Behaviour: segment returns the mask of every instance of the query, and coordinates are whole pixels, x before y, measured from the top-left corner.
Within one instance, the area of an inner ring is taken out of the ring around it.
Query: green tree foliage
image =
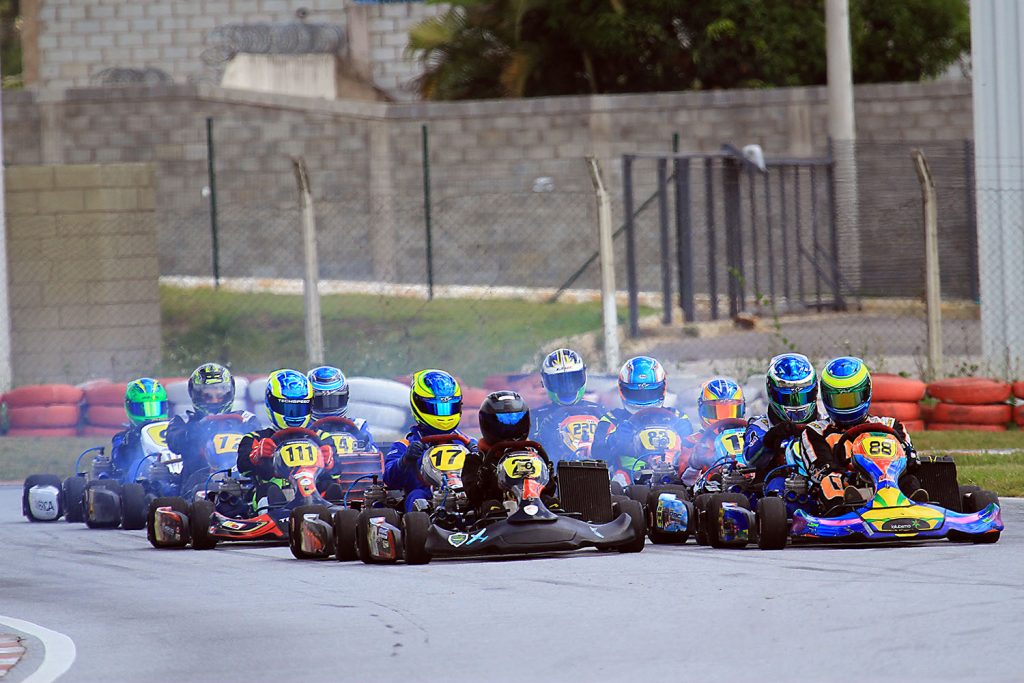
[[[19,10],[19,0],[0,0],[0,63],[3,88],[21,86],[22,62],[22,53],[20,35]]]
[[[457,99],[807,85],[826,82],[824,10],[822,0],[515,0],[449,0],[450,10],[416,25],[410,33],[408,52],[419,59],[425,70],[417,85],[426,99]],[[937,75],[969,49],[969,17],[967,0],[850,0],[851,34],[855,82],[916,80]]]

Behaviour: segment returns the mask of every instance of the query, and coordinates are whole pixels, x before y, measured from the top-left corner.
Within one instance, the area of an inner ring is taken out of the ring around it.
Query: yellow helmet
[[[415,373],[411,380],[410,403],[412,412],[417,424],[439,431],[449,432],[457,428],[461,418],[462,404],[462,393],[458,382],[453,376],[446,372],[434,369],[427,369]]]

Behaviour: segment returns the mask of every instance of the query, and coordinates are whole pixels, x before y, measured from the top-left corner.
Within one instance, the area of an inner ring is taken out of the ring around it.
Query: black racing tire
[[[613,496],[624,496],[624,490],[622,485],[617,481],[610,481],[610,491]]]
[[[686,487],[675,485],[652,486],[646,503],[648,535],[653,544],[684,544],[688,540],[690,533],[694,526],[694,510],[693,505],[689,500],[689,494]],[[659,496],[663,493],[672,493],[680,500],[684,502],[688,512],[688,522],[687,529],[683,532],[665,532],[655,528],[655,518]]]
[[[197,499],[192,502],[188,513],[190,526],[191,545],[194,550],[209,550],[216,547],[218,539],[210,533],[209,528],[214,509],[214,503],[204,499]]]
[[[758,536],[758,547],[763,550],[781,550],[785,548],[788,539],[789,525],[787,507],[784,500],[776,496],[771,496],[760,499],[757,504],[756,517]]]
[[[697,544],[703,546],[709,545],[708,536],[707,537],[705,517],[707,510],[707,506],[712,494],[705,493],[695,496],[693,501],[695,513],[694,534]]]
[[[162,549],[167,548],[184,548],[188,542],[188,538],[186,538],[179,544],[168,544],[159,542],[156,537],[155,520],[155,514],[157,509],[163,507],[169,507],[173,510],[182,514],[188,516],[189,512],[188,505],[185,500],[179,497],[161,497],[152,501],[148,507],[146,520],[147,538],[153,547]]]
[[[632,484],[625,489],[625,495],[629,498],[639,503],[646,508],[650,494],[652,488],[648,485],[636,484]]]
[[[289,549],[294,557],[301,560],[310,559],[327,559],[333,552],[333,542],[320,553],[310,553],[303,550],[301,546],[301,539],[300,522],[306,515],[315,514],[331,528],[334,524],[328,508],[323,505],[303,505],[292,509],[289,516]]]
[[[396,529],[401,529],[401,521],[399,513],[392,508],[370,508],[361,511],[356,530],[356,541],[359,557],[365,564],[391,564],[397,561],[397,552],[395,559],[381,560],[373,557],[370,552],[369,545],[369,526],[371,518],[383,517],[386,523],[393,525]]]
[[[79,523],[84,522],[83,499],[85,488],[87,483],[85,477],[76,475],[67,478],[63,481],[61,486],[65,517],[66,521],[70,523]]]
[[[58,476],[49,474],[34,474],[27,477],[23,485],[23,495],[22,502],[23,514],[30,522],[41,522],[56,521],[64,514],[66,509],[63,503],[63,497],[60,493],[62,489],[62,482]],[[29,490],[35,486],[52,486],[56,488],[58,492],[57,499],[58,507],[57,516],[52,520],[48,520],[40,519],[34,516],[29,506]]]
[[[644,548],[646,541],[646,522],[643,507],[637,500],[625,500],[617,504],[619,514],[627,513],[630,517],[630,527],[634,534],[634,538],[614,548],[621,553],[632,553],[641,552]]]
[[[999,505],[999,500],[997,494],[991,490],[980,489],[970,494],[967,502],[969,506],[966,512],[979,512],[991,504]],[[1001,531],[993,531],[988,533],[973,535],[969,539],[976,544],[988,544],[995,543],[1000,539]]]
[[[403,549],[405,564],[416,565],[428,564],[431,560],[431,555],[426,549],[427,540],[432,524],[428,514],[420,511],[412,511],[405,514],[402,519]]]
[[[90,517],[88,506],[84,502],[90,489],[103,488],[113,491],[119,495],[121,491],[122,485],[118,481],[111,479],[101,479],[87,482],[85,488],[83,495],[83,515],[86,526],[92,529],[105,528],[115,528],[119,526],[120,520],[115,523],[105,522],[99,522]]]
[[[129,483],[122,486],[120,499],[121,507],[121,528],[128,530],[138,530],[146,528],[146,520],[148,509],[145,488],[139,483]]]
[[[705,523],[705,530],[709,544],[716,548],[725,548],[730,546],[721,540],[717,511],[726,503],[733,503],[749,510],[750,508],[749,500],[741,494],[735,493],[720,493],[712,495],[707,504],[704,517]]]
[[[333,517],[333,523],[335,543],[335,557],[340,562],[359,560],[359,556],[356,543],[356,531],[360,517],[360,511],[348,508],[337,510]]]
[[[971,494],[975,493],[982,490],[980,486],[972,485],[962,485],[958,487],[960,499],[960,506],[958,511],[963,512],[967,512],[968,510],[969,501]]]

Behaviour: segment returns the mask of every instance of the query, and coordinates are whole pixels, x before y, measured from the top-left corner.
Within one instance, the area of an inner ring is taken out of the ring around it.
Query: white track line
[[[70,669],[76,657],[76,648],[73,641],[68,636],[33,623],[11,617],[0,615],[0,623],[28,634],[38,639],[43,643],[45,650],[43,661],[31,675],[24,679],[24,683],[51,683],[56,680]]]

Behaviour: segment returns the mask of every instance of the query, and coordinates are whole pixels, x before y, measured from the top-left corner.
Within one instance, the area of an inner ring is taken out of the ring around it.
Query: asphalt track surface
[[[1024,624],[1024,499],[1004,500],[1005,532],[996,545],[952,544],[944,541],[883,547],[802,547],[770,552],[651,546],[638,555],[590,552],[530,559],[438,561],[423,567],[299,562],[283,547],[219,547],[212,551],[156,551],[140,531],[94,530],[66,523],[32,524],[20,517],[20,488],[0,486],[0,633],[19,632],[3,620],[21,619],[71,637],[76,659],[60,681],[374,681],[880,681],[1024,681],[1021,635]],[[48,655],[40,640],[29,636],[27,656],[4,681],[24,681]]]

